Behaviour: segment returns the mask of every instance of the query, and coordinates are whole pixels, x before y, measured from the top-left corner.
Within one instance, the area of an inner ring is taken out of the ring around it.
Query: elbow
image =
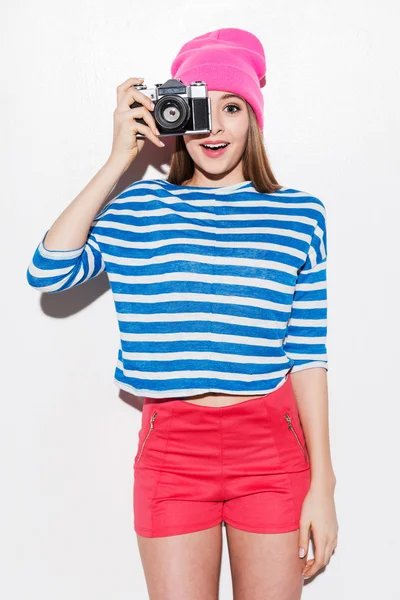
[[[65,281],[65,275],[61,276],[54,277],[42,272],[38,272],[37,268],[31,263],[26,271],[26,280],[29,286],[34,289],[43,293],[54,293],[60,291],[65,288],[63,288]]]
[[[26,271],[26,281],[32,288],[43,293],[53,293],[61,291],[77,284],[77,279],[81,273],[80,268],[80,261],[75,259],[75,262],[66,267],[47,259],[43,259],[39,252],[36,252],[33,257]]]
[[[26,272],[26,281],[30,286],[38,291],[45,293],[54,293],[68,288],[75,284],[77,279],[81,274],[80,270],[82,261],[81,256],[84,249],[61,251],[45,249],[42,240],[34,252]]]

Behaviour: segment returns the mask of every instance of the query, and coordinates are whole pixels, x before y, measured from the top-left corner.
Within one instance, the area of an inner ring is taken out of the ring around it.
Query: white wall
[[[133,3],[79,0],[65,2],[10,0],[1,8],[2,69],[1,101],[2,215],[2,417],[0,421],[1,463],[1,589],[6,600],[52,599],[141,600],[147,597],[132,521],[132,468],[141,416],[139,399],[136,406],[113,383],[119,331],[106,275],[70,291],[46,297],[29,287],[24,275],[34,249],[50,225],[96,173],[110,154],[117,85],[132,76],[144,76],[150,85],[168,78],[171,61],[185,40],[215,28],[233,26],[250,29],[263,40],[267,58],[267,85],[264,90],[266,147],[279,183],[317,195],[327,206],[329,269],[329,373],[331,446],[337,482],[336,501],[340,529],[338,547],[327,568],[304,589],[304,598],[330,600],[355,598],[394,600],[397,596],[399,520],[398,468],[399,452],[399,236],[399,91],[398,2],[387,0],[337,0],[333,2],[282,0],[252,2],[226,1]],[[164,174],[171,144],[161,151],[149,143],[127,176],[131,180]],[[229,564],[225,540],[220,600],[231,599]]]

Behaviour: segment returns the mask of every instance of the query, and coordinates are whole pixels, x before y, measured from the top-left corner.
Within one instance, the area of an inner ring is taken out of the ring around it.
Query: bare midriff
[[[180,400],[194,404],[205,406],[211,406],[216,407],[227,406],[242,402],[248,400],[260,397],[264,394],[260,393],[255,395],[233,395],[227,394],[210,393],[182,398]]]

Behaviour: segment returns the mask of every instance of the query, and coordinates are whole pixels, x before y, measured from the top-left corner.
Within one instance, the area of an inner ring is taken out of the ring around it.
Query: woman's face
[[[207,176],[220,175],[231,172],[240,163],[247,141],[249,122],[249,116],[245,101],[238,96],[226,92],[209,90],[208,94],[211,100],[212,131],[208,134],[192,135],[183,135],[186,147],[197,168]],[[210,144],[217,141],[228,143],[226,149],[213,155],[212,149],[208,154],[201,144]],[[228,95],[232,96],[224,98]]]

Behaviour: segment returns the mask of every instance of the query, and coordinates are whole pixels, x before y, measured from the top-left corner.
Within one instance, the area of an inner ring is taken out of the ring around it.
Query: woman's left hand
[[[312,528],[312,532],[314,544],[314,559],[308,559],[302,572],[306,579],[313,576],[317,571],[328,563],[337,545],[338,530],[339,530],[337,519],[332,486],[320,484],[315,484],[311,483],[311,485],[303,503],[300,520],[299,543],[299,550],[304,547],[304,554],[299,556],[307,556],[308,549],[310,541],[310,528]]]

